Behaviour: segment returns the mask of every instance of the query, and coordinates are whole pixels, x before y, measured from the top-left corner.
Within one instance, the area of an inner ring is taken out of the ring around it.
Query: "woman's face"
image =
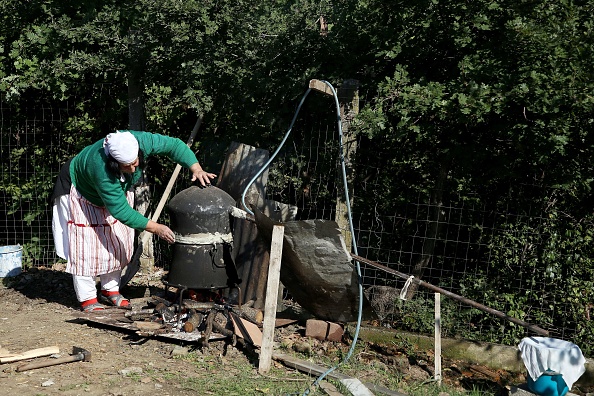
[[[137,157],[135,161],[129,164],[125,164],[119,163],[118,162],[120,171],[124,173],[128,173],[130,174],[134,173],[139,164],[139,158]]]

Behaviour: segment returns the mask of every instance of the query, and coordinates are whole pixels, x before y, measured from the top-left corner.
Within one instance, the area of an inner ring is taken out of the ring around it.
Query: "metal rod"
[[[435,292],[438,292],[442,294],[493,315],[524,327],[538,334],[545,336],[549,336],[549,332],[535,325],[528,323],[516,318],[509,316],[502,312],[481,304],[477,302],[451,292],[413,277],[412,282],[420,286],[423,286]],[[373,261],[364,258],[357,255],[351,254],[354,260],[367,264],[397,276],[403,279],[410,279],[411,276],[385,266]]]

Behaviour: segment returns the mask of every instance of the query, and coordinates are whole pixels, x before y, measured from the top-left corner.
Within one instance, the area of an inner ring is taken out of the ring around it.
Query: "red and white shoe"
[[[110,303],[117,307],[127,308],[131,305],[130,304],[129,300],[122,296],[119,292],[120,291],[108,291],[102,290],[101,292],[102,296],[106,298]]]
[[[98,302],[97,298],[94,298],[81,302],[81,310],[85,312],[92,312],[101,311],[105,309],[105,307]]]

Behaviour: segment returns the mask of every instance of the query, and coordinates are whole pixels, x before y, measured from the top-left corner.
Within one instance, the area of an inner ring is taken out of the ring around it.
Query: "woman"
[[[153,133],[136,131],[117,131],[87,147],[62,167],[52,195],[53,209],[52,226],[57,255],[67,260],[66,272],[72,273],[75,293],[83,311],[90,312],[104,309],[97,299],[95,277],[100,276],[101,294],[107,302],[119,307],[128,307],[130,302],[119,293],[121,272],[131,259],[134,242],[134,230],[146,230],[172,244],[175,240],[175,235],[168,227],[148,219],[132,208],[134,197],[131,188],[141,177],[145,159],[153,155],[164,155],[179,164],[191,170],[193,182],[197,180],[202,186],[208,186],[217,175],[203,171],[193,151],[179,139]]]

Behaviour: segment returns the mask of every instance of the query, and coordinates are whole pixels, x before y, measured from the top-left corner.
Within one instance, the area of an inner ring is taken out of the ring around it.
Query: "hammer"
[[[66,363],[80,361],[91,361],[91,353],[83,348],[77,347],[73,347],[73,351],[71,355],[67,357],[59,358],[55,359],[29,363],[16,367],[16,371],[19,372],[56,365]]]

